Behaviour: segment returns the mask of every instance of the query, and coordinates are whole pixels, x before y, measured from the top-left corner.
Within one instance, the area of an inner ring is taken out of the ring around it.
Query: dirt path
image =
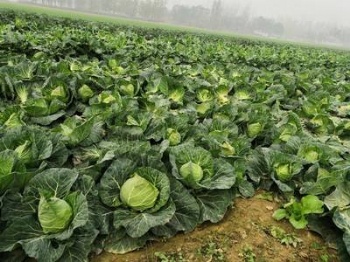
[[[286,221],[275,221],[272,217],[273,212],[280,206],[277,202],[256,197],[249,199],[236,199],[234,204],[231,210],[229,210],[224,220],[217,224],[205,224],[199,227],[194,231],[188,234],[180,234],[164,242],[154,242],[150,243],[143,249],[123,255],[116,255],[104,253],[99,256],[92,259],[93,262],[146,262],[150,261],[173,262],[203,262],[230,261],[259,262],[304,262],[308,261],[323,262],[334,262],[338,261],[335,250],[328,248],[322,239],[318,236],[306,230],[296,230]],[[287,241],[289,244],[282,243]]]

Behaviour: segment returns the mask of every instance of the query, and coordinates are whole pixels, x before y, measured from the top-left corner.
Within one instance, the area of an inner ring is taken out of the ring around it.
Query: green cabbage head
[[[171,146],[173,146],[177,145],[181,143],[181,134],[177,131],[175,129],[169,128],[167,130],[168,141],[169,140]]]
[[[286,163],[287,164],[281,164],[275,165],[275,170],[278,178],[283,181],[288,181],[292,175],[291,171],[290,164]]]
[[[247,132],[249,137],[252,138],[258,135],[262,131],[263,127],[260,123],[252,123],[254,124],[249,124],[248,127],[248,132]]]
[[[120,197],[122,202],[127,206],[133,209],[141,212],[154,206],[157,200],[159,194],[159,190],[150,182],[144,178],[137,174],[134,175],[134,176],[125,181],[121,188],[120,193]]]
[[[38,218],[41,226],[45,234],[52,234],[61,232],[65,230],[69,225],[73,217],[73,211],[71,206],[64,200],[60,199],[56,197],[52,197],[48,199],[42,196],[39,202],[38,214]]]
[[[83,85],[83,86],[79,88],[78,93],[79,97],[85,101],[86,101],[92,97],[94,96],[94,92],[93,91],[89,86],[85,85]]]
[[[180,171],[180,175],[191,185],[196,183],[200,181],[203,177],[203,171],[200,165],[197,164],[190,161],[190,162],[187,163],[181,166]]]
[[[205,89],[201,89],[203,90],[199,90],[197,94],[197,99],[201,102],[207,102],[212,100],[213,99],[213,95],[212,94],[209,90]]]

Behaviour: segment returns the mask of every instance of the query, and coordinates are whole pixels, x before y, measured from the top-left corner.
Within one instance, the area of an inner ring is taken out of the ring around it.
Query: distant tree
[[[213,4],[212,5],[210,19],[212,29],[213,28],[218,28],[221,26],[223,9],[222,1],[220,0],[214,0]]]
[[[284,27],[281,23],[269,18],[262,17],[258,17],[258,18],[253,19],[251,26],[254,33],[257,34],[269,36],[282,36],[284,32]]]
[[[211,10],[199,5],[198,6],[176,5],[170,10],[171,16],[171,21],[172,21],[178,24],[186,25],[191,26],[204,27],[208,25],[210,18],[210,14]]]
[[[139,13],[141,17],[154,21],[163,21],[167,15],[167,10],[166,5],[167,1],[165,0],[144,0],[140,2],[140,4]]]
[[[92,6],[93,0],[76,0],[76,7],[81,10],[86,11],[92,11]]]
[[[106,0],[109,2],[105,7],[104,9],[106,13],[112,13],[125,16],[132,17],[136,17],[138,12],[139,2],[139,0],[118,0],[110,1]]]

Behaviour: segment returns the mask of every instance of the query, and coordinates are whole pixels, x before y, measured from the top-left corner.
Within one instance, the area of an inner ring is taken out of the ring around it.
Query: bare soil
[[[214,262],[219,261],[236,262],[315,262],[335,262],[339,261],[335,250],[328,247],[321,237],[307,230],[296,230],[290,225],[288,221],[275,221],[272,217],[273,212],[280,207],[280,203],[274,199],[267,199],[260,194],[255,197],[248,199],[235,199],[233,206],[227,213],[224,219],[218,224],[203,224],[195,230],[187,234],[180,234],[170,239],[157,242],[150,242],[143,249],[123,255],[118,255],[107,253],[92,258],[92,262],[154,262],[158,261],[165,262]]]

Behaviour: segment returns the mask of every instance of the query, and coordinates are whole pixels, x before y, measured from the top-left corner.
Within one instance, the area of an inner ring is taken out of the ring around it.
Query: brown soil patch
[[[236,199],[232,208],[227,213],[223,221],[217,224],[206,224],[202,225],[192,232],[187,234],[180,234],[163,242],[151,242],[143,249],[123,255],[117,255],[105,253],[91,259],[95,262],[153,262],[157,261],[168,262],[203,262],[211,262],[222,261],[233,262],[237,261],[252,262],[334,262],[339,261],[336,255],[336,251],[327,247],[323,240],[317,235],[307,230],[296,230],[286,221],[275,221],[272,217],[274,210],[278,209],[280,204],[275,201],[269,201],[255,197],[250,199]],[[279,238],[273,235],[274,229],[285,231],[284,238]],[[289,246],[280,242],[290,239],[292,243]]]

